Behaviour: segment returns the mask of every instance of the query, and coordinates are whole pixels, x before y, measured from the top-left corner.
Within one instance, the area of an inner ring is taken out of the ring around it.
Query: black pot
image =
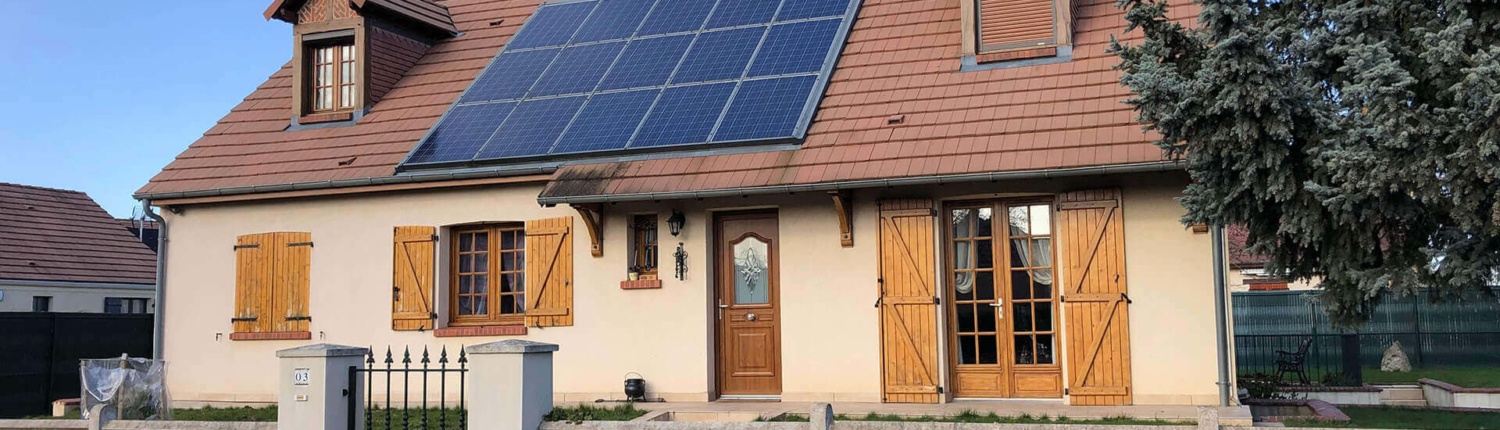
[[[640,378],[640,375],[633,372],[631,374],[627,374],[627,378],[624,382],[624,392],[629,400],[644,400],[646,391],[644,379]],[[637,376],[634,378],[628,378],[632,374]]]

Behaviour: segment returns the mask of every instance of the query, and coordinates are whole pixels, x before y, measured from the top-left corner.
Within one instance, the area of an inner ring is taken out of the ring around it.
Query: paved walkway
[[[1018,416],[1022,415],[1058,417],[1063,416],[1074,419],[1093,419],[1124,416],[1133,418],[1196,422],[1198,415],[1197,406],[1068,406],[1059,401],[993,400],[979,401],[962,400],[943,404],[904,404],[848,402],[831,404],[835,414],[862,416],[872,412],[908,416],[942,416],[955,415],[967,410],[983,414],[993,413],[1003,416]],[[637,408],[654,411],[695,412],[754,412],[768,418],[789,412],[807,414],[814,403],[800,402],[775,402],[719,401],[720,402],[636,403]],[[1219,410],[1221,419],[1232,420],[1240,417],[1247,425],[1250,421],[1249,407],[1230,407]]]

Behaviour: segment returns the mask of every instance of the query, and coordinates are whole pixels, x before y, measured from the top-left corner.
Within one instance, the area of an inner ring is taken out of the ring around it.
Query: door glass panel
[[[1014,235],[1027,235],[1029,226],[1027,209],[1023,207],[1013,207],[1009,209],[1009,234]]]
[[[479,294],[488,293],[488,275],[484,274],[479,275],[474,276],[473,292]]]
[[[956,304],[956,310],[955,317],[957,321],[957,331],[964,333],[975,332],[975,310],[973,304]]]
[[[975,249],[977,254],[975,263],[977,263],[977,268],[985,269],[994,267],[993,250],[992,240],[985,240],[979,240],[975,241]]]
[[[513,296],[501,296],[500,299],[501,314],[511,314],[515,313],[515,304],[513,300]]]
[[[1037,360],[1037,364],[1052,364],[1054,361],[1053,346],[1053,335],[1036,335]]]
[[[996,322],[995,307],[985,304],[977,304],[978,332],[994,332],[996,329]],[[967,305],[971,307],[976,305]]]
[[[488,271],[489,265],[489,254],[487,253],[474,254],[474,266],[477,271]]]
[[[1031,307],[1030,303],[1017,303],[1012,305],[1013,311],[1012,317],[1014,332],[1027,332],[1032,331],[1033,325]]]
[[[735,304],[769,304],[768,283],[769,272],[767,263],[768,259],[768,244],[753,236],[745,239],[733,246],[734,266]]]
[[[970,250],[971,242],[963,241],[954,242],[954,267],[958,270],[973,269],[973,257]]]
[[[459,281],[459,294],[469,294],[471,290],[471,286],[473,280],[471,276],[460,276]]]
[[[992,208],[980,208],[978,211],[978,219],[974,224],[976,231],[975,237],[987,237],[992,236],[992,227],[993,223],[992,216]]]
[[[1033,346],[1032,336],[1028,335],[1014,335],[1015,364],[1034,364],[1035,360]]]
[[[959,336],[959,347],[960,351],[959,356],[960,360],[960,364],[977,364],[977,353],[975,345],[976,337],[974,336]]]
[[[956,272],[954,281],[956,296],[956,300],[973,300],[974,275],[972,272]]]
[[[999,364],[998,353],[998,347],[997,343],[998,337],[994,336],[980,336],[978,340],[979,352],[979,364]]]
[[[488,249],[489,238],[488,237],[488,232],[483,232],[479,233],[474,233],[474,249],[477,251],[487,251]]]
[[[473,235],[469,234],[460,234],[460,246],[459,248],[461,252],[467,252],[473,250]]]
[[[1041,299],[1048,299],[1052,297],[1052,285],[1053,281],[1052,274],[1052,270],[1035,270],[1031,272],[1035,281],[1034,289],[1035,293],[1034,297]]]
[[[1034,205],[1029,207],[1029,212],[1031,224],[1031,234],[1040,235],[1050,235],[1051,231],[1050,226],[1050,206],[1046,205]]]
[[[1042,332],[1047,331],[1052,331],[1052,302],[1036,302],[1034,306],[1035,316],[1035,320],[1036,331]]]
[[[1031,267],[1045,267],[1051,265],[1051,244],[1049,238],[1038,238],[1031,241],[1030,264]]]
[[[474,255],[461,255],[459,258],[460,263],[459,266],[459,272],[473,272],[473,261]]]
[[[976,300],[985,301],[993,300],[995,298],[994,277],[993,273],[988,271],[974,273],[974,276],[977,280]]]
[[[1030,277],[1025,270],[1011,271],[1012,300],[1023,300],[1031,298],[1030,289]]]
[[[970,237],[971,227],[973,222],[971,209],[956,209],[952,211],[953,235],[954,238],[965,238]]]

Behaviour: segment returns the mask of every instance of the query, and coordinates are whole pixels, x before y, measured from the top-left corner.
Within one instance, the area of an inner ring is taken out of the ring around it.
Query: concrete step
[[[1423,389],[1418,388],[1386,388],[1381,391],[1380,398],[1383,401],[1394,400],[1392,401],[1425,400]]]
[[[1388,406],[1399,406],[1422,407],[1428,406],[1426,400],[1382,400],[1380,404]]]

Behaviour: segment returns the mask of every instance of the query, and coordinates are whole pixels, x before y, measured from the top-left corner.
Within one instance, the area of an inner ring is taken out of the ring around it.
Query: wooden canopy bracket
[[[602,226],[604,218],[602,204],[580,204],[571,206],[580,214],[589,233],[591,244],[591,255],[595,257],[601,257],[603,254],[603,233]]]
[[[841,235],[840,239],[842,247],[853,247],[854,243],[852,217],[852,196],[850,192],[846,191],[829,191],[828,194],[832,198],[834,207],[838,217]]]

